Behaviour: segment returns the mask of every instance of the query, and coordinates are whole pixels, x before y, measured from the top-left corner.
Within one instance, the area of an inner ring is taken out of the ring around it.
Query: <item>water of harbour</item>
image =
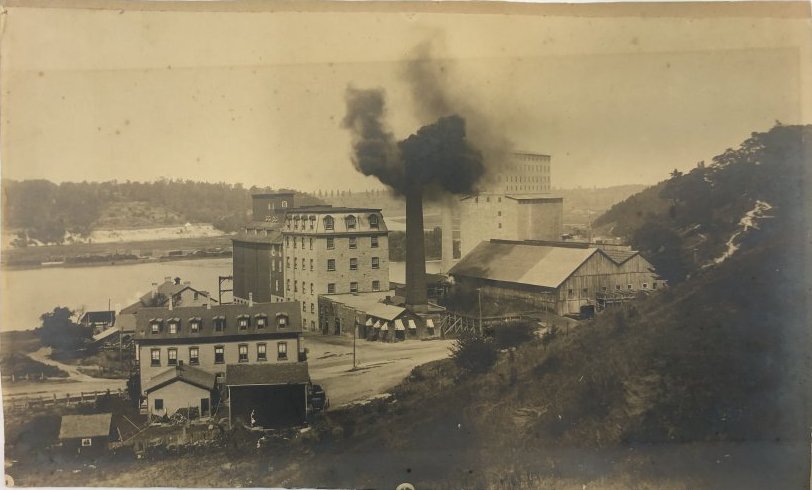
[[[116,311],[136,301],[142,295],[150,291],[152,282],[162,282],[165,277],[179,277],[184,281],[191,281],[195,288],[208,291],[217,298],[218,276],[232,275],[232,258],[223,258],[107,266],[77,267],[55,267],[20,270],[3,270],[0,274],[0,330],[4,331],[32,329],[39,325],[39,316],[57,306],[65,306],[75,310],[106,310],[109,304]],[[403,282],[405,277],[405,263],[393,261],[390,265],[390,280]],[[427,262],[427,272],[440,272],[440,262]],[[227,302],[231,298],[226,294],[223,299]]]

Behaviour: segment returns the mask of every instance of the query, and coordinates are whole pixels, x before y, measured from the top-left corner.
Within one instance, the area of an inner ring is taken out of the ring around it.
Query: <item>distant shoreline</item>
[[[157,258],[146,258],[128,259],[108,261],[76,262],[47,263],[33,264],[4,264],[0,265],[0,270],[5,271],[12,271],[63,268],[75,268],[134,265],[152,263],[201,260],[208,259],[224,259],[232,257],[232,252],[222,254],[204,255],[168,256]]]

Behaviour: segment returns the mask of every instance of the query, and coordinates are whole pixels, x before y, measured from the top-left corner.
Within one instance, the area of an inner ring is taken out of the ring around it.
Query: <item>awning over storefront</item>
[[[434,324],[432,318],[431,320],[430,318],[426,320],[426,326],[430,328],[434,328]]]
[[[388,323],[385,322],[381,327],[381,331],[388,331],[389,329]]]
[[[416,329],[417,327],[414,320],[410,319],[408,321],[408,328],[411,329]]]
[[[373,326],[373,328],[377,329],[381,327],[381,323],[380,321],[376,321]]]
[[[368,318],[365,324],[367,326],[373,326],[374,323],[372,318]]]
[[[398,331],[405,331],[405,327],[401,319],[396,319],[394,323],[395,323],[395,330]]]

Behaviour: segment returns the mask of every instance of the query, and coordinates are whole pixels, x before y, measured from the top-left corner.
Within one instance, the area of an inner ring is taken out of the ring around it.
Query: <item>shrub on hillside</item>
[[[526,322],[510,322],[504,324],[498,325],[493,328],[493,338],[497,348],[508,348],[517,346],[535,339],[534,331],[535,327],[532,323]]]
[[[491,339],[472,334],[465,334],[456,340],[451,349],[451,356],[457,366],[464,371],[476,373],[486,372],[496,362],[497,349],[495,342]]]

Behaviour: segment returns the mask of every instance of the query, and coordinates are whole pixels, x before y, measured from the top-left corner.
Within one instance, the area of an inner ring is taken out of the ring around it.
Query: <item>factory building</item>
[[[449,215],[458,215],[460,224],[460,252],[463,257],[483,240],[493,239],[518,240],[560,240],[563,229],[563,198],[551,195],[551,159],[549,155],[526,152],[514,152],[509,161],[498,167],[498,172],[485,182],[478,194],[463,197],[445,208],[443,219],[443,232],[444,272],[451,268],[452,233],[446,232],[453,220]]]
[[[314,331],[322,328],[318,305],[318,295],[385,291],[389,290],[389,254],[388,231],[380,209],[335,207],[323,205],[295,208],[293,193],[270,193],[253,195],[253,221],[233,241],[233,273],[235,302],[246,303],[251,299],[258,302],[296,301],[300,303],[302,327]]]
[[[492,240],[481,242],[449,271],[455,282],[463,290],[480,292],[483,301],[505,305],[520,311],[545,310],[561,315],[581,313],[582,307],[599,310],[611,305],[623,302],[665,286],[665,282],[656,272],[651,264],[637,252],[623,246],[607,246],[588,243]]]
[[[293,209],[287,212],[282,232],[284,239],[283,251],[284,255],[285,297],[301,303],[303,327],[313,330],[323,329],[318,306],[318,296],[325,294],[360,293],[389,290],[388,232],[380,210],[364,208],[335,208],[331,206],[312,206]]]

